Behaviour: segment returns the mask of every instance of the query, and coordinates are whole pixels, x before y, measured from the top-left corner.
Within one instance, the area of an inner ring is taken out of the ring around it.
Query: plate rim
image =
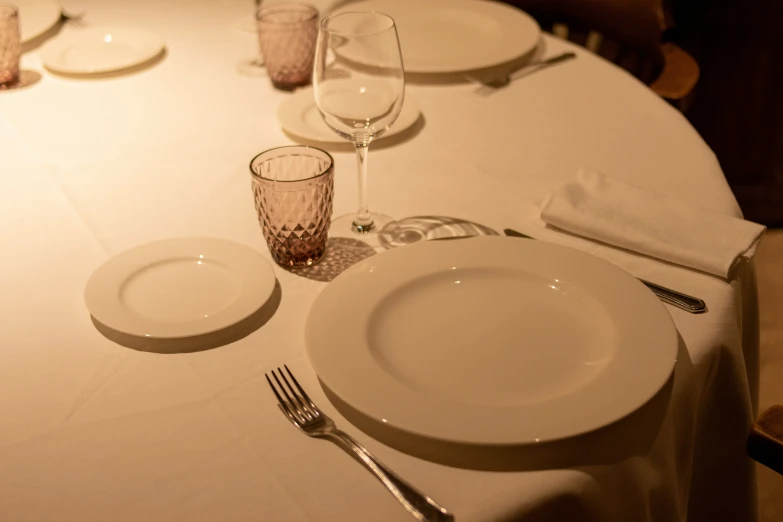
[[[549,431],[560,432],[555,434],[539,433],[532,435],[532,431],[524,427],[513,434],[505,433],[501,436],[467,436],[463,433],[456,438],[452,432],[447,433],[416,422],[415,415],[402,421],[377,413],[381,406],[356,403],[357,394],[344,382],[335,382],[334,368],[328,367],[337,363],[323,357],[323,344],[318,348],[318,342],[328,342],[329,336],[318,329],[317,320],[313,318],[320,306],[334,306],[334,302],[324,305],[323,297],[337,291],[344,297],[347,291],[338,282],[378,267],[374,256],[362,261],[342,274],[323,290],[314,303],[308,316],[305,329],[305,340],[306,350],[311,363],[323,385],[358,414],[388,431],[405,433],[432,441],[483,446],[511,445],[519,447],[558,441],[580,436],[611,425],[629,416],[644,406],[666,387],[673,373],[679,347],[679,338],[676,327],[668,311],[637,279],[615,265],[597,257],[569,247],[543,242],[530,242],[531,248],[560,250],[583,260],[590,259],[613,277],[619,277],[622,282],[617,284],[633,290],[631,294],[641,299],[639,309],[655,315],[654,319],[647,317],[646,321],[652,321],[657,336],[654,354],[658,357],[656,373],[648,378],[648,387],[637,391],[633,400],[634,407],[613,408],[610,413],[573,424],[569,429],[559,428]],[[425,242],[421,245],[412,245],[381,254],[385,256],[395,251],[403,252],[407,249],[425,249],[436,243],[468,245],[471,241],[477,249],[476,241],[504,241],[508,245],[516,244],[520,239],[494,236],[485,236],[457,241],[439,242]],[[405,387],[401,385],[388,387],[388,383],[377,379],[378,374],[372,382],[375,390],[382,389],[377,395],[401,397],[395,393]],[[356,374],[367,368],[357,367],[355,354],[348,349],[347,353],[353,363],[353,381],[356,382]],[[329,349],[331,358],[346,360],[345,351],[336,353],[337,348],[332,344]],[[358,323],[355,311],[359,306],[353,306],[352,320]],[[436,396],[429,405],[444,403]],[[526,405],[511,407],[519,411],[524,410]],[[522,437],[525,430],[531,432]]]
[[[104,261],[92,272],[85,285],[83,295],[85,306],[92,317],[103,325],[123,334],[154,339],[175,339],[193,337],[213,333],[237,324],[259,310],[273,294],[277,279],[271,263],[258,251],[244,244],[221,238],[192,236],[168,238],[141,244],[122,251]],[[122,307],[119,300],[119,286],[112,283],[123,280],[144,267],[172,257],[182,257],[188,246],[213,250],[211,257],[229,266],[235,266],[239,263],[246,263],[259,270],[255,276],[240,272],[235,274],[243,283],[238,295],[227,307],[220,311],[218,318],[228,315],[225,321],[215,320],[215,315],[204,321],[163,323],[135,315],[117,315],[108,307],[115,306]],[[106,305],[109,300],[112,304]]]
[[[62,5],[52,0],[23,0],[23,2],[13,2],[18,8],[20,19],[20,40],[23,45],[28,43],[41,36],[57,24],[62,14]],[[31,5],[47,6],[41,10],[45,9],[47,14],[45,19],[48,20],[45,24],[41,21],[41,25],[28,34],[22,34],[22,25],[21,21],[25,19],[23,15],[22,8],[19,3]]]
[[[425,3],[420,3],[415,0],[397,0],[393,3],[400,9],[407,3],[419,9],[423,7],[432,8],[462,9],[471,4],[481,4],[483,9],[496,15],[496,20],[504,24],[511,25],[510,19],[516,17],[517,22],[521,20],[535,28],[535,34],[528,39],[521,38],[515,45],[503,46],[510,51],[499,56],[494,52],[491,59],[488,54],[484,59],[470,62],[459,66],[446,64],[440,66],[436,65],[418,65],[407,60],[404,55],[404,43],[401,44],[405,72],[415,74],[447,74],[462,73],[495,67],[508,63],[529,53],[535,49],[540,41],[542,34],[540,26],[536,20],[525,11],[505,3],[494,0],[429,0]],[[383,4],[391,3],[391,0],[361,0],[340,7],[335,13],[348,12],[361,9],[382,12],[394,18],[393,14],[385,13]],[[380,8],[371,6],[375,4],[381,4]],[[519,31],[513,31],[512,34],[519,34]]]
[[[88,27],[77,33],[70,33],[56,38],[45,44],[41,50],[41,61],[46,68],[53,71],[71,74],[97,74],[120,71],[142,64],[160,54],[165,48],[164,39],[157,33],[148,29],[132,26],[114,25],[101,25]],[[105,32],[118,33],[122,36],[127,35],[134,37],[140,36],[148,42],[144,46],[150,48],[140,53],[136,59],[129,63],[91,67],[83,67],[64,64],[58,58],[60,52],[72,43],[93,38],[98,33],[107,33]]]
[[[287,123],[295,119],[293,116],[288,117],[287,113],[300,112],[307,108],[310,102],[315,106],[312,87],[308,87],[299,90],[284,99],[277,107],[276,115],[281,128],[287,133],[306,140],[323,143],[336,144],[342,144],[347,142],[334,132],[330,133],[330,139],[325,139],[326,135],[316,135],[315,130],[312,134],[306,135]],[[400,115],[388,132],[372,141],[381,141],[388,137],[394,136],[414,126],[422,114],[420,105],[417,99],[406,90]],[[407,117],[402,125],[395,125],[400,121],[403,114]],[[305,101],[308,96],[312,100]],[[303,124],[303,127],[312,128]]]

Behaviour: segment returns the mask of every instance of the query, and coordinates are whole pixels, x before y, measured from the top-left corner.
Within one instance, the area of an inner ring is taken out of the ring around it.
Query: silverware
[[[543,60],[525,63],[516,68],[506,72],[505,75],[486,81],[478,80],[484,85],[477,90],[478,93],[489,93],[506,86],[513,81],[539,70],[576,57],[575,52],[567,52]]]
[[[450,522],[454,520],[454,516],[431,499],[409,484],[382,463],[364,447],[349,435],[336,428],[335,423],[313,403],[286,365],[284,365],[288,378],[281,368],[271,372],[277,388],[273,383],[268,373],[265,376],[277,399],[281,410],[294,425],[310,437],[327,438],[341,447],[373,473],[412,516],[418,520],[432,522]]]
[[[700,299],[656,284],[639,278],[639,280],[643,283],[662,301],[676,307],[695,314],[702,313],[707,311],[706,303]],[[504,229],[504,232],[507,236],[531,239],[536,239],[512,229]]]

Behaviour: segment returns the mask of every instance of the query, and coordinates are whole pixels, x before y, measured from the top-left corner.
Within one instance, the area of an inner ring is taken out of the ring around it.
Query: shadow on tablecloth
[[[19,79],[15,84],[0,86],[0,92],[22,89],[30,86],[40,81],[42,77],[40,73],[30,70],[21,70],[19,73]]]
[[[328,238],[324,257],[316,264],[308,267],[282,267],[291,273],[312,280],[323,282],[330,282],[341,273],[360,261],[375,254],[375,250],[367,244],[360,241],[346,238]]]
[[[393,223],[393,228],[388,230],[384,229],[380,233],[380,239],[381,245],[384,250],[398,247],[422,241],[430,240],[489,235],[499,235],[496,231],[484,225],[463,219],[445,216],[430,215],[414,216],[401,219]]]
[[[381,251],[387,250],[422,241],[437,239],[447,239],[485,235],[499,235],[496,231],[486,226],[463,219],[444,216],[413,216],[394,222],[392,229],[384,229],[380,231],[380,246],[377,250],[362,241],[346,238],[328,238],[325,255],[317,264],[307,267],[284,268],[291,273],[309,279],[322,282],[329,282],[355,264]]]
[[[409,432],[398,430],[362,414],[342,400],[319,380],[321,386],[332,405],[352,424],[367,435],[402,452],[437,463],[459,468],[489,471],[531,471],[551,469],[576,468],[584,471],[601,469],[602,465],[613,464],[635,457],[655,455],[656,447],[666,447],[672,426],[672,417],[664,424],[674,389],[682,387],[692,371],[692,363],[683,339],[678,335],[679,343],[677,360],[674,371],[662,389],[644,405],[629,415],[605,427],[580,435],[559,440],[533,444],[484,446],[431,439]],[[575,412],[561,412],[552,410],[552,416],[578,414]]]

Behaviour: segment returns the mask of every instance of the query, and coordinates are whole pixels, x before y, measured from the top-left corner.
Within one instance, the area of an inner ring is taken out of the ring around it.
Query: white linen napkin
[[[722,277],[727,279],[733,267],[743,258],[751,259],[766,227],[761,225],[694,206],[663,195],[644,190],[595,171],[581,168],[576,178],[555,191],[544,205],[541,215],[543,221],[568,232],[652,257]]]

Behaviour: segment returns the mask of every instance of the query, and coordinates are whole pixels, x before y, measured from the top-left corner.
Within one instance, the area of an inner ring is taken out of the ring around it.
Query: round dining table
[[[305,352],[304,325],[312,303],[335,276],[356,260],[333,254],[311,269],[286,270],[274,264],[277,285],[266,315],[253,328],[188,349],[150,340],[124,339],[92,320],[84,302],[84,286],[103,262],[134,246],[173,237],[215,237],[248,245],[272,262],[254,208],[248,164],[255,153],[297,141],[281,129],[275,110],[291,93],[275,90],[262,70],[249,75],[246,63],[257,55],[257,36],[251,32],[254,3],[249,0],[116,1],[64,0],[65,12],[81,16],[64,24],[54,39],[98,27],[135,26],[159,34],[166,51],[146,67],[126,72],[81,77],[54,73],[43,66],[40,46],[23,53],[20,67],[35,79],[25,88],[0,91],[0,223],[3,247],[0,259],[0,519],[13,522],[42,521],[405,521],[411,518],[377,480],[336,446],[304,436],[281,413],[263,374],[287,364],[316,403],[392,469],[452,512],[458,521],[752,521],[756,518],[754,469],[744,454],[744,438],[754,415],[757,384],[758,320],[753,266],[746,265],[729,281],[552,230],[540,220],[541,201],[585,166],[700,208],[734,216],[742,216],[714,154],[682,115],[628,73],[583,48],[544,33],[538,51],[544,57],[572,50],[578,57],[528,75],[486,96],[470,77],[411,76],[405,89],[421,106],[421,117],[412,128],[371,145],[369,156],[369,206],[420,232],[420,238],[469,233],[500,233],[507,228],[594,254],[641,278],[705,299],[709,312],[697,315],[667,306],[682,342],[665,413],[647,451],[615,461],[546,469],[494,471],[459,468],[415,457],[381,443],[346,420],[326,397]],[[356,155],[348,145],[323,145],[335,159],[334,216],[354,211],[357,199]]]

